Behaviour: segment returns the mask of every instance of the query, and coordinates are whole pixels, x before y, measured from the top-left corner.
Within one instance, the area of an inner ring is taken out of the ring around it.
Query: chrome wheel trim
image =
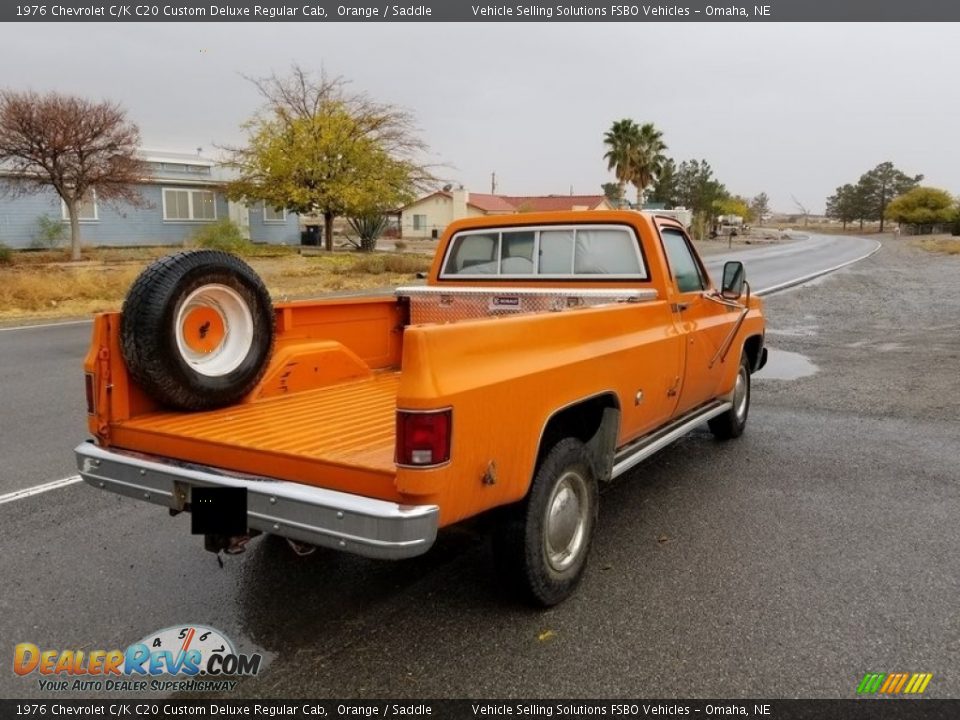
[[[545,559],[552,570],[559,573],[569,569],[579,558],[585,546],[590,509],[590,503],[586,480],[578,471],[566,470],[554,485],[547,503],[543,527],[543,543]]]
[[[741,366],[737,376],[733,397],[734,414],[738,422],[742,422],[746,418],[748,395],[748,385],[749,381],[746,368]]]
[[[175,339],[181,356],[191,369],[207,377],[220,377],[235,371],[247,356],[253,344],[254,326],[252,313],[246,302],[234,289],[222,284],[208,284],[200,287],[190,293],[178,307],[174,324]],[[199,308],[210,308],[218,314],[223,325],[223,338],[215,349],[210,352],[199,352],[190,347],[184,333],[184,324],[190,313]]]

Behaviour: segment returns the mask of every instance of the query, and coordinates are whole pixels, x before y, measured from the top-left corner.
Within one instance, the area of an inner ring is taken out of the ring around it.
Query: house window
[[[427,222],[427,216],[424,214],[413,214],[413,230],[422,230],[426,228]]]
[[[92,190],[87,192],[80,201],[79,205],[78,220],[86,222],[98,221],[98,211],[95,191]],[[61,200],[62,220],[69,220],[69,212],[66,204]]]
[[[215,192],[204,190],[172,189],[168,188],[163,190],[163,220],[182,221],[209,221],[216,220]]]
[[[272,223],[274,222],[285,223],[286,219],[286,210],[282,208],[277,210],[268,204],[264,202],[263,211],[263,216],[264,222]]]

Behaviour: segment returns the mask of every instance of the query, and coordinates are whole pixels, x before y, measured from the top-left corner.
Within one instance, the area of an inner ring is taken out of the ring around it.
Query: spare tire
[[[274,338],[274,314],[268,292],[259,277],[245,262],[228,253],[210,250],[182,252],[156,260],[144,270],[131,287],[123,305],[121,323],[121,348],[126,367],[133,378],[152,398],[164,405],[183,410],[211,409],[234,403],[251,391],[265,371]]]

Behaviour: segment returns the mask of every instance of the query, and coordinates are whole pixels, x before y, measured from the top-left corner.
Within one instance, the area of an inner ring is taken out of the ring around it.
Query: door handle
[[[688,303],[676,303],[672,306],[675,312],[680,312],[684,311],[688,309],[690,304]]]

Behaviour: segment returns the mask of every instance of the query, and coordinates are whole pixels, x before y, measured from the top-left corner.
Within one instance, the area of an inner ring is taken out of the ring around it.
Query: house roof
[[[510,196],[469,192],[466,204],[487,213],[514,213],[522,211],[562,211],[584,206],[592,209],[602,204],[605,199],[605,195],[557,195],[535,196]],[[437,191],[412,202],[401,210],[436,196],[452,199],[452,193],[445,191]]]
[[[486,212],[502,212],[511,213],[516,212],[517,208],[508,199],[503,196],[491,194],[472,193],[469,193],[467,204],[473,206]]]
[[[516,212],[516,208],[499,196],[495,195],[475,193],[469,193],[467,204],[480,210],[486,212],[502,212],[511,213]],[[400,208],[400,211],[437,196],[452,200],[453,192],[442,191],[436,191],[418,199]]]
[[[559,195],[537,196],[503,196],[503,198],[518,210],[523,210],[541,212],[568,210],[576,207],[584,206],[592,209],[603,203],[605,196],[601,195]]]
[[[192,153],[172,151],[164,151],[144,148],[140,148],[137,153],[140,159],[146,162],[161,163],[174,163],[178,164],[211,167],[217,164],[215,160],[202,156],[198,153]]]

